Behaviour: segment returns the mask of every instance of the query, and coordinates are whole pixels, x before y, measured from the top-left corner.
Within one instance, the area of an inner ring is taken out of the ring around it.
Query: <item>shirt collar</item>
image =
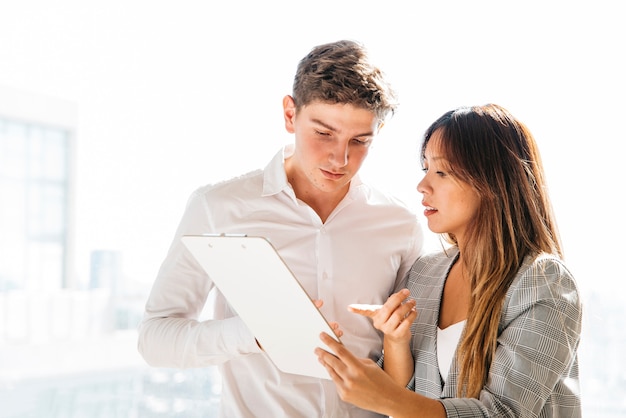
[[[290,189],[291,187],[288,182],[284,166],[284,160],[293,154],[294,148],[294,144],[287,145],[277,152],[264,169],[263,180],[263,196],[268,196],[276,194],[286,189]]]

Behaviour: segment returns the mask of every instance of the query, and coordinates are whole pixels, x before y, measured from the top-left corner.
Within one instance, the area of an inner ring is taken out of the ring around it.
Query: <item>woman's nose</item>
[[[427,185],[426,181],[426,177],[424,176],[417,184],[416,188],[418,192],[424,194],[426,191]]]

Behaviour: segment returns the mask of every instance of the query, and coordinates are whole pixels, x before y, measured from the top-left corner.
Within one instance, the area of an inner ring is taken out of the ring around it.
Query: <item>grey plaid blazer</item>
[[[423,256],[417,260],[408,274],[408,287],[417,303],[418,316],[412,328],[412,350],[415,361],[414,380],[408,385],[416,392],[442,401],[448,417],[581,417],[577,356],[582,320],[582,308],[575,280],[561,261],[552,255],[543,255],[525,261],[509,289],[505,299],[500,323],[497,349],[489,371],[488,380],[478,399],[456,398],[458,371],[456,357],[452,362],[448,378],[444,385],[438,368],[436,338],[440,304],[445,278],[459,252],[455,247],[444,252]]]

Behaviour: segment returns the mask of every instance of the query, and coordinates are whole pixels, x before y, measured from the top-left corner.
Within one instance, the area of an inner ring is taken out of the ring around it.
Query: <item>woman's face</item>
[[[424,168],[425,176],[418,184],[417,189],[423,196],[422,203],[425,208],[424,213],[427,219],[429,229],[436,233],[446,233],[453,234],[459,242],[464,242],[463,238],[469,222],[474,218],[480,206],[480,197],[477,191],[468,184],[455,176],[449,163],[440,150],[441,132],[435,130],[425,148]]]

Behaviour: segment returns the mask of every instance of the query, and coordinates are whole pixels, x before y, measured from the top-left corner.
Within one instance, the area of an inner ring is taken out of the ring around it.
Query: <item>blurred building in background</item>
[[[0,255],[0,290],[49,290],[71,288],[73,278],[68,267],[72,264],[73,226],[72,206],[73,193],[76,108],[70,103],[37,96],[3,88],[0,92],[0,188],[2,203],[0,207]]]
[[[65,101],[0,87],[0,418],[91,417],[192,417],[211,416],[217,409],[220,388],[213,369],[177,370],[148,368],[138,356],[136,348],[136,328],[141,316],[145,295],[125,290],[122,254],[115,250],[90,250],[88,286],[81,285],[74,274],[75,252],[74,194],[76,178],[76,106]]]

